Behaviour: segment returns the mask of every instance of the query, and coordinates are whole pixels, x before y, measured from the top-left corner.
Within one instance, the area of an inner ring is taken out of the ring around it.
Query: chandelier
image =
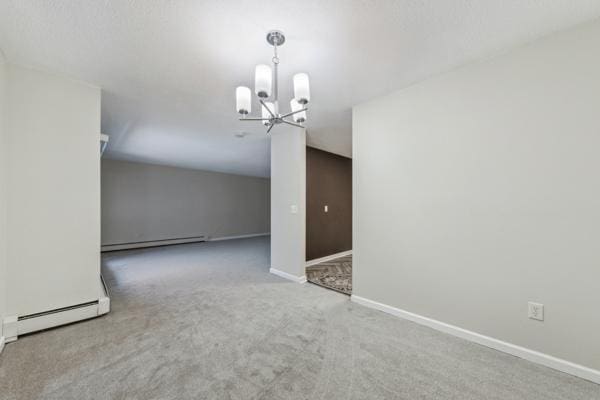
[[[261,117],[250,117],[252,97],[249,87],[241,86],[236,88],[236,110],[241,116],[240,121],[261,121],[267,128],[267,135],[274,126],[283,123],[297,127],[304,128],[303,124],[306,120],[307,105],[310,99],[309,80],[307,73],[298,73],[293,76],[294,97],[290,102],[290,112],[284,113],[280,112],[278,97],[278,71],[279,59],[277,53],[278,46],[284,45],[285,37],[281,31],[274,30],[267,33],[266,40],[273,48],[272,68],[264,64],[257,65],[255,71],[255,93],[261,105]]]

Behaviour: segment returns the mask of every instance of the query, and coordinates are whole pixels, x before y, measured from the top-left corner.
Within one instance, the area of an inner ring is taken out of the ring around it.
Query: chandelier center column
[[[279,115],[278,92],[278,70],[279,60],[277,52],[277,47],[278,43],[275,40],[274,45],[274,55],[272,59],[273,67],[273,92],[274,114]]]

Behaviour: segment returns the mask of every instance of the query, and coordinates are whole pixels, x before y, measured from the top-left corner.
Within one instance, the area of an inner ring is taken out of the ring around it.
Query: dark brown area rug
[[[310,266],[306,268],[306,273],[307,281],[349,295],[352,293],[352,256],[350,255]]]

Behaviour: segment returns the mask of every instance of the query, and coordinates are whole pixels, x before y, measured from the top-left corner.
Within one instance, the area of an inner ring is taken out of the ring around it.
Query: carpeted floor
[[[213,242],[107,254],[104,258],[104,273],[111,290],[112,312],[104,317],[20,338],[17,342],[8,344],[0,358],[0,399],[5,400],[204,399],[394,399],[591,400],[600,398],[600,386],[352,303],[347,296],[312,285],[292,283],[269,273],[269,243],[267,237],[242,240]]]
[[[306,267],[306,277],[309,282],[349,295],[352,293],[352,256],[350,255],[323,262],[318,264]]]

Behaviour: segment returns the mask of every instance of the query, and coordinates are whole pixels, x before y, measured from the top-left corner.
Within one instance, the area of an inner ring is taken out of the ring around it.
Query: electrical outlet
[[[297,214],[298,212],[298,206],[294,204],[295,205],[291,205],[290,210],[292,214]]]
[[[528,318],[543,321],[544,319],[544,305],[539,303],[532,302],[528,302]]]

